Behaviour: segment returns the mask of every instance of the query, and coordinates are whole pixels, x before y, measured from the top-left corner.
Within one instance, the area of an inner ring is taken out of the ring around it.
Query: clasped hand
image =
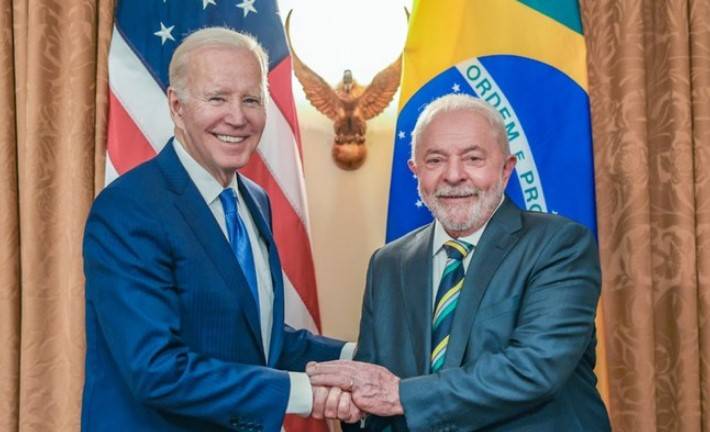
[[[319,363],[312,362],[307,365],[306,372],[309,376],[313,387],[313,417],[338,419],[350,423],[358,421],[364,413],[368,413],[383,416],[402,415],[403,411],[399,397],[399,378],[384,367],[367,363],[348,360],[338,360]]]

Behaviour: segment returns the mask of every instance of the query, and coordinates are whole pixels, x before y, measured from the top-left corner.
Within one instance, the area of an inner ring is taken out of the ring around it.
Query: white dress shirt
[[[268,359],[273,321],[273,303],[274,297],[267,245],[261,237],[250,213],[239,190],[236,175],[229,186],[235,193],[238,203],[238,214],[244,223],[249,239],[253,255],[258,287],[260,319],[260,326],[265,358]],[[177,156],[211,211],[227,240],[228,234],[224,212],[219,195],[225,188],[187,152],[178,140],[174,139],[174,146]],[[305,373],[297,372],[288,372],[290,381],[290,390],[286,413],[293,414],[309,415],[312,410],[312,390],[309,378]],[[341,352],[340,359],[352,359],[355,347],[355,343],[346,343]]]

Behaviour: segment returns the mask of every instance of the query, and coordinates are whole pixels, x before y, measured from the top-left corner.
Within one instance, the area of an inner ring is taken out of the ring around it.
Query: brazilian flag
[[[419,200],[415,180],[407,167],[411,146],[411,132],[421,111],[429,102],[447,93],[466,93],[484,99],[498,110],[504,119],[512,152],[517,158],[516,170],[511,177],[506,192],[519,207],[534,211],[557,213],[578,221],[596,232],[594,180],[584,37],[577,0],[419,0],[414,3],[405,50],[400,102],[395,141],[387,223],[387,242],[395,239],[415,228],[431,221],[431,215]]]

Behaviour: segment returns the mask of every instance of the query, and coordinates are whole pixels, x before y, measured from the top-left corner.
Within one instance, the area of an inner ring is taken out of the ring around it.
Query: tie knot
[[[470,252],[473,248],[473,245],[463,241],[457,240],[448,240],[443,246],[447,254],[448,258],[460,261],[464,259]]]
[[[219,194],[219,198],[222,204],[225,214],[232,213],[237,213],[237,203],[236,198],[234,192],[232,188],[226,188]]]

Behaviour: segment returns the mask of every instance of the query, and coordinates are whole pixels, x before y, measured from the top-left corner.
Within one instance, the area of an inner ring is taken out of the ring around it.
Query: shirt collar
[[[505,196],[503,195],[495,210],[492,213],[488,220],[483,225],[483,226],[468,236],[462,237],[455,239],[448,234],[441,223],[437,220],[435,220],[434,234],[432,251],[432,255],[434,256],[441,251],[444,244],[450,240],[460,240],[469,243],[475,247],[478,243],[485,229],[495,213],[496,213],[504,201]]]
[[[189,176],[208,205],[217,199],[219,195],[225,188],[203,167],[187,152],[181,142],[176,137],[173,140],[177,156],[186,170]],[[238,194],[237,174],[232,179],[229,186]]]

